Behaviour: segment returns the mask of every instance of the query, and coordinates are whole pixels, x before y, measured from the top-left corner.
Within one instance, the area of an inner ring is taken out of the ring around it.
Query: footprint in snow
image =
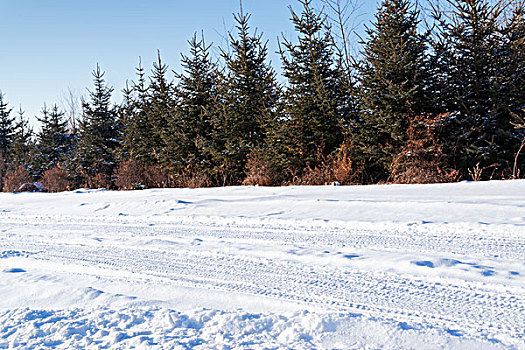
[[[400,329],[405,330],[411,330],[415,329],[415,328],[409,325],[405,322],[400,322],[398,325]]]
[[[23,255],[22,252],[17,251],[13,250],[10,250],[6,251],[1,251],[0,254],[0,259],[12,257],[18,257]]]
[[[19,268],[12,268],[8,269],[4,269],[3,272],[6,273],[25,273],[26,271],[26,270]]]
[[[342,256],[348,259],[352,259],[360,257],[360,255],[354,254],[347,254]]]
[[[481,275],[486,277],[490,277],[496,275],[496,271],[495,271],[489,266],[480,265],[473,263],[462,262],[458,260],[452,259],[448,259],[441,259],[436,263],[429,261],[412,261],[411,263],[417,266],[432,268],[441,267],[451,267],[459,265],[469,266],[477,270],[480,270]]]
[[[433,268],[435,267],[434,263],[430,261],[415,261],[411,263],[414,264],[418,266]]]
[[[461,331],[452,329],[447,329],[446,332],[451,335],[453,336],[457,336],[458,337],[463,336],[463,333]]]

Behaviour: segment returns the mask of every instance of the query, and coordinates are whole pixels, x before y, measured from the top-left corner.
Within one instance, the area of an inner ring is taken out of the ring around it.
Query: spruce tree
[[[34,149],[35,147],[33,139],[33,130],[29,124],[29,120],[24,117],[25,113],[20,106],[17,118],[14,125],[13,142],[11,149],[11,160],[14,166],[24,166],[30,174],[34,174],[32,167],[32,158],[34,154]]]
[[[206,45],[204,37],[199,40],[196,34],[188,41],[190,48],[189,55],[182,55],[181,63],[184,70],[181,74],[175,73],[178,83],[175,89],[176,105],[174,116],[171,120],[169,127],[170,133],[166,136],[168,151],[169,166],[175,172],[179,173],[185,170],[196,171],[213,168],[211,156],[214,131],[212,121],[214,111],[213,107],[217,91],[217,66],[212,61],[210,55],[210,45]]]
[[[502,62],[501,66],[503,70],[503,78],[501,84],[508,112],[512,118],[512,124],[514,125],[517,140],[521,139],[521,143],[514,151],[513,177],[516,178],[521,174],[525,174],[525,94],[525,51],[525,3],[522,1],[517,1],[514,6],[508,20],[502,29],[503,42],[500,48],[499,56]]]
[[[9,152],[13,141],[14,125],[14,117],[11,116],[12,108],[9,108],[8,103],[4,99],[4,95],[0,90],[0,156],[6,159],[9,157]]]
[[[115,163],[117,147],[119,146],[119,134],[120,124],[118,123],[117,112],[111,102],[113,88],[107,86],[104,79],[104,74],[97,64],[97,68],[93,71],[94,85],[94,90],[90,92],[90,100],[83,103],[83,116],[79,126],[79,132],[76,150],[75,162],[82,178],[86,185],[91,186],[98,185],[92,181],[96,179],[100,179],[99,184],[103,183],[108,186],[111,181],[111,177]]]
[[[394,159],[400,152],[406,142],[408,128],[415,117],[432,112],[430,91],[428,91],[429,77],[429,66],[426,51],[427,47],[425,37],[418,33],[419,13],[409,0],[386,0],[381,3],[372,26],[366,30],[368,38],[364,46],[358,68],[361,109],[360,118],[361,123],[353,133],[366,164],[366,170],[369,181],[386,180],[389,176]]]
[[[252,151],[260,151],[266,149],[265,142],[267,129],[275,117],[275,110],[278,102],[279,94],[274,71],[267,60],[267,46],[262,41],[262,34],[258,34],[256,30],[250,31],[249,22],[251,15],[243,12],[241,3],[241,9],[239,13],[234,15],[237,33],[229,33],[230,47],[229,52],[222,51],[222,55],[226,65],[226,71],[222,93],[222,109],[216,122],[216,126],[222,146],[222,151],[217,154],[222,167],[222,175],[228,184],[236,184],[243,180],[247,156]]]
[[[14,126],[13,125],[14,118],[11,117],[12,108],[8,108],[8,103],[4,101],[4,95],[0,90],[0,191],[3,190],[4,184],[4,177],[9,166],[9,162],[8,159],[11,146],[13,139]]]
[[[155,130],[153,122],[154,117],[151,107],[151,100],[149,86],[145,72],[140,62],[136,70],[137,74],[137,81],[132,83],[132,85],[123,91],[124,97],[124,103],[121,107],[119,113],[123,127],[123,144],[124,158],[129,157],[135,161],[145,164],[152,165],[158,163],[158,158],[156,155],[155,147],[159,146],[158,142],[160,130]]]
[[[71,148],[71,142],[67,127],[68,122],[65,118],[65,113],[55,105],[49,110],[44,106],[41,113],[41,117],[37,118],[41,125],[41,131],[37,133],[37,142],[32,174],[33,176],[38,177],[48,170],[56,167],[61,163],[69,159]]]
[[[440,51],[438,51],[440,67],[445,73],[441,90],[442,104],[449,116],[444,130],[447,137],[447,152],[451,157],[450,162],[460,171],[464,178],[469,178],[474,170],[482,171],[481,178],[488,179],[494,176],[510,176],[515,153],[521,141],[519,134],[511,124],[513,118],[508,108],[509,96],[505,91],[505,84],[509,77],[505,70],[501,55],[509,55],[507,50],[501,51],[503,38],[501,31],[505,6],[502,1],[476,0],[448,0],[450,7],[448,15],[436,14],[440,24],[439,29]]]
[[[280,50],[284,74],[288,84],[282,100],[283,117],[278,119],[273,125],[271,135],[271,146],[274,164],[279,170],[281,174],[286,172],[290,175],[299,175],[307,165],[313,167],[338,148],[343,140],[343,126],[338,107],[344,104],[339,85],[341,72],[337,68],[333,60],[334,49],[329,28],[326,26],[323,14],[314,12],[311,0],[300,0],[303,7],[302,13],[298,14],[291,9],[292,19],[295,28],[299,36],[297,44],[284,39]]]
[[[135,136],[134,128],[135,104],[133,86],[132,88],[127,80],[126,83],[126,87],[122,89],[123,101],[118,107],[118,119],[120,124],[122,125],[120,137],[120,144],[118,157],[119,161],[123,161],[129,159],[133,151]]]
[[[162,60],[158,51],[157,60],[153,65],[152,74],[150,78],[149,93],[149,104],[146,116],[146,130],[150,133],[147,137],[147,142],[149,147],[150,161],[156,163],[166,163],[168,160],[166,156],[167,148],[167,140],[171,132],[169,126],[174,116],[174,102],[173,93],[174,87],[172,82],[167,78],[168,67]]]

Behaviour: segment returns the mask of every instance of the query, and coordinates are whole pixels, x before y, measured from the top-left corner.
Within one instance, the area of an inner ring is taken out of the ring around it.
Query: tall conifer
[[[29,120],[24,117],[25,113],[20,106],[17,118],[14,125],[13,142],[11,149],[11,160],[15,167],[20,165],[23,166],[32,174],[34,173],[31,167],[31,158],[34,152],[33,130],[29,124]]]
[[[6,159],[9,155],[9,150],[11,145],[13,141],[14,125],[14,117],[11,116],[12,108],[9,107],[7,102],[4,99],[4,95],[0,90],[0,155]]]
[[[167,143],[170,166],[175,172],[190,171],[200,171],[212,168],[211,157],[214,139],[213,121],[214,105],[217,92],[217,66],[212,61],[210,55],[210,45],[206,44],[203,36],[199,40],[196,34],[188,41],[190,48],[189,55],[182,55],[181,63],[184,70],[181,74],[175,73],[179,81],[175,89],[176,105],[174,116],[170,121],[169,128],[170,132],[167,136]]]
[[[159,141],[161,130],[155,130],[153,119],[157,118],[153,113],[152,108],[150,90],[145,72],[140,62],[136,69],[137,81],[132,83],[131,86],[123,91],[124,97],[124,103],[120,110],[121,119],[124,126],[123,135],[123,147],[127,158],[130,157],[134,160],[144,164],[152,165],[158,163],[158,148],[159,144],[154,142]]]
[[[37,142],[35,156],[33,162],[32,176],[38,177],[46,171],[58,166],[61,163],[69,159],[71,148],[71,143],[70,136],[67,129],[68,122],[65,118],[65,113],[59,110],[56,104],[49,111],[45,105],[42,110],[42,116],[37,118],[41,124],[41,131],[37,133]]]
[[[221,94],[222,98],[222,108],[218,116],[216,123],[221,144],[222,151],[217,154],[223,169],[223,176],[228,183],[235,184],[243,180],[247,156],[250,152],[265,149],[266,135],[267,129],[275,117],[275,111],[279,96],[275,73],[267,60],[268,53],[266,44],[262,40],[262,34],[257,33],[257,29],[251,32],[249,22],[251,15],[243,12],[242,3],[240,12],[234,15],[237,32],[229,34],[230,51],[222,53],[226,66],[226,72]]]
[[[271,146],[274,153],[274,162],[281,173],[290,171],[295,174],[299,174],[307,165],[314,166],[325,156],[330,154],[340,146],[343,140],[343,125],[338,109],[343,103],[339,85],[341,72],[337,68],[333,59],[334,50],[329,28],[326,26],[323,14],[314,12],[311,0],[300,0],[303,8],[299,15],[291,8],[292,21],[299,36],[297,44],[285,39],[281,46],[281,55],[284,74],[288,84],[283,96],[283,117],[278,119],[273,128],[271,139]]]
[[[173,82],[168,79],[167,75],[169,67],[161,60],[160,52],[158,52],[157,61],[153,63],[152,76],[150,77],[149,94],[149,105],[147,110],[146,121],[147,125],[146,129],[149,133],[147,140],[148,145],[151,146],[150,155],[150,159],[155,159],[155,163],[166,163],[168,160],[166,156],[167,148],[167,141],[171,132],[169,126],[174,116],[174,100],[173,95],[174,87]]]
[[[75,161],[87,185],[93,185],[93,180],[96,175],[103,177],[105,182],[109,183],[113,169],[115,165],[116,151],[119,144],[119,130],[120,126],[117,117],[117,112],[111,102],[113,88],[107,86],[104,78],[104,74],[97,64],[97,68],[93,71],[94,85],[94,90],[90,92],[90,97],[89,101],[84,101],[83,106],[83,117],[79,126],[79,134],[77,144]]]
[[[361,110],[360,117],[361,123],[355,133],[361,152],[365,158],[367,174],[370,180],[387,180],[393,160],[405,144],[407,129],[415,117],[432,111],[430,94],[428,90],[429,78],[429,69],[426,51],[426,41],[424,36],[418,33],[419,13],[409,0],[384,0],[380,6],[371,27],[367,29],[367,37],[358,69]]]
[[[451,11],[434,14],[440,21],[440,50],[436,53],[439,57],[440,69],[445,73],[441,90],[442,104],[449,116],[446,125],[447,144],[451,164],[460,171],[465,178],[469,178],[472,170],[482,171],[482,178],[488,179],[495,175],[501,176],[509,173],[514,159],[514,153],[517,149],[521,140],[518,133],[511,124],[512,116],[509,109],[505,86],[508,75],[505,71],[501,55],[511,54],[507,49],[501,51],[503,38],[501,31],[501,25],[505,8],[503,1],[475,0],[447,0]]]

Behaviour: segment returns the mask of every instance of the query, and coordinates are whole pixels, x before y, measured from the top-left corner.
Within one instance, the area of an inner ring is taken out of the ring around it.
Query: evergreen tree
[[[432,112],[430,105],[431,97],[428,90],[429,78],[429,67],[426,52],[427,47],[425,37],[418,33],[419,13],[409,0],[386,0],[381,3],[371,28],[366,29],[368,39],[365,44],[359,66],[359,96],[362,110],[360,114],[361,125],[353,133],[360,149],[361,155],[365,158],[367,175],[372,181],[387,180],[394,159],[406,143],[407,129],[415,117]]]
[[[56,104],[49,111],[45,105],[41,111],[42,117],[37,118],[41,124],[41,130],[37,135],[37,143],[32,175],[38,177],[48,170],[56,167],[61,163],[69,159],[71,148],[71,142],[67,128],[68,122],[64,116],[64,112],[59,110]]]
[[[106,86],[104,75],[97,64],[97,68],[93,71],[94,83],[94,89],[90,94],[90,101],[83,101],[83,117],[79,126],[79,132],[76,151],[75,163],[81,175],[88,186],[98,185],[94,182],[96,175],[99,180],[99,184],[109,185],[111,181],[111,175],[115,164],[116,152],[119,145],[120,124],[118,123],[117,112],[111,102],[113,88]]]
[[[439,19],[440,41],[438,54],[441,69],[445,74],[441,89],[442,103],[448,115],[445,131],[447,138],[447,152],[452,156],[450,161],[466,178],[474,168],[483,171],[482,178],[487,179],[495,175],[509,175],[514,158],[514,153],[518,149],[521,139],[518,132],[512,126],[512,116],[509,110],[509,96],[505,91],[505,82],[509,77],[504,68],[501,55],[509,55],[508,50],[500,51],[504,37],[501,33],[501,26],[505,7],[502,1],[492,2],[488,0],[447,0],[451,8],[448,17],[441,14],[434,16]]]
[[[267,60],[267,46],[262,41],[262,35],[255,31],[250,33],[249,22],[251,15],[243,13],[242,3],[240,13],[233,15],[237,26],[237,34],[229,33],[231,53],[223,51],[222,55],[226,65],[226,73],[221,95],[222,110],[216,123],[216,127],[221,144],[222,151],[217,154],[222,168],[222,175],[228,184],[240,183],[243,179],[247,156],[252,150],[265,150],[266,130],[275,117],[275,110],[278,102],[279,94],[274,72]]]
[[[210,152],[211,153],[213,138],[212,119],[214,100],[217,93],[217,68],[210,58],[210,46],[206,45],[203,36],[199,41],[196,34],[189,42],[191,52],[188,56],[182,55],[182,66],[185,71],[181,74],[174,73],[179,80],[175,90],[176,106],[174,116],[171,120],[169,128],[170,132],[167,136],[168,158],[170,162],[169,166],[177,173],[189,169],[195,171],[199,169],[212,168]]]
[[[135,102],[134,90],[132,86],[130,86],[128,81],[126,81],[126,86],[122,89],[123,101],[118,107],[118,117],[119,123],[123,126],[120,130],[120,144],[118,158],[120,162],[130,158],[133,153],[135,136],[134,124],[135,112]]]
[[[144,131],[148,131],[147,140],[147,144],[150,148],[150,161],[156,164],[169,162],[166,156],[167,148],[167,140],[172,131],[169,126],[174,116],[174,100],[173,95],[174,87],[172,82],[167,79],[168,66],[163,63],[159,51],[157,60],[153,65],[152,75],[150,79],[149,92],[149,104],[146,116],[146,127]]]
[[[137,81],[132,83],[131,87],[124,90],[124,105],[120,112],[124,128],[123,142],[125,153],[135,161],[145,164],[152,165],[159,163],[160,141],[163,131],[155,126],[162,123],[158,121],[159,116],[153,111],[152,93],[153,85],[148,84],[145,72],[140,62],[136,70],[137,74]],[[155,85],[162,86],[166,85],[162,77],[160,82]]]
[[[304,11],[299,15],[291,9],[292,20],[299,36],[297,45],[285,39],[280,50],[281,53],[284,75],[288,82],[288,86],[283,96],[283,117],[279,118],[273,126],[271,136],[271,145],[275,166],[282,172],[289,171],[293,174],[300,175],[302,170],[307,166],[314,166],[340,146],[343,140],[343,124],[337,107],[344,104],[341,87],[339,85],[341,73],[333,61],[333,45],[329,28],[326,27],[323,14],[314,12],[311,0],[300,0]]]
[[[4,99],[4,95],[0,90],[0,154],[4,159],[8,158],[11,145],[13,141],[14,125],[14,117],[11,117],[12,108],[8,108],[8,103]]]
[[[8,107],[8,103],[4,101],[4,96],[0,90],[0,191],[3,190],[4,184],[4,177],[9,165],[8,161],[9,153],[13,137],[14,128],[13,123],[14,119],[10,116],[12,109]]]
[[[525,3],[521,0],[516,2],[509,18],[502,30],[503,39],[503,43],[498,56],[501,58],[504,78],[501,85],[508,113],[512,116],[512,123],[515,127],[517,135],[517,139],[521,138],[521,143],[518,148],[514,150],[513,176],[516,177],[520,174],[525,174],[525,168],[524,152],[525,144],[525,93],[525,50]]]
[[[18,113],[18,117],[15,122],[13,137],[13,142],[11,150],[11,157],[12,163],[16,166],[23,166],[32,174],[34,173],[31,164],[31,158],[34,153],[33,131],[29,124],[29,120],[24,117],[24,112],[21,107]]]

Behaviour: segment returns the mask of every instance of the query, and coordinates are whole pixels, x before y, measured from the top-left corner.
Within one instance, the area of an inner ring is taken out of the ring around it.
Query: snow
[[[0,193],[0,348],[186,348],[403,349],[525,349],[525,180],[428,185],[336,186],[308,187],[239,187],[204,189],[158,189],[129,192],[82,190],[63,193]]]

